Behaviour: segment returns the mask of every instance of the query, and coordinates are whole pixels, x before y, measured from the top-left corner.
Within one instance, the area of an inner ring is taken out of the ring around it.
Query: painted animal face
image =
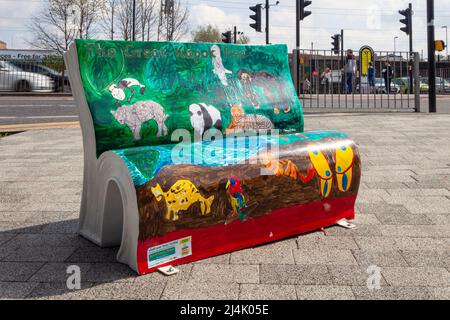
[[[161,200],[163,196],[163,192],[159,184],[155,185],[157,186],[151,188],[151,190],[155,197],[157,201],[161,201]]]
[[[213,45],[210,49],[210,51],[213,57],[220,57],[220,50],[218,46],[217,45]]]
[[[121,101],[125,99],[126,96],[124,91],[121,89],[114,86],[115,87],[110,88],[111,95],[117,100]]]
[[[241,76],[241,80],[246,81],[250,81],[251,79],[250,75],[247,73],[242,73]]]
[[[239,118],[243,116],[244,116],[244,111],[241,104],[234,104],[231,108],[231,114],[233,118]]]
[[[192,119],[198,118],[202,118],[202,112],[199,105],[195,104],[193,104],[189,106],[189,110],[191,118]]]

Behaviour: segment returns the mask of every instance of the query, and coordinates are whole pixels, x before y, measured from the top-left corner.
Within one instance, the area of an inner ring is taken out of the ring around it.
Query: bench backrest
[[[244,45],[201,43],[105,41],[95,40],[76,40],[76,47],[82,84],[94,125],[97,157],[104,151],[136,146],[172,143],[170,134],[177,129],[186,129],[193,133],[201,134],[211,128],[216,128],[228,133],[246,129],[279,129],[282,133],[303,132],[303,116],[301,106],[292,83],[288,62],[287,47],[283,45]]]

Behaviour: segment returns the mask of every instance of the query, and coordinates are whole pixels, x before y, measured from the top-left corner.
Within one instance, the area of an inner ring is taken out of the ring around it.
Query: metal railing
[[[415,56],[410,56],[409,52],[394,52],[382,51],[374,52],[373,66],[375,70],[374,78],[369,79],[368,75],[361,73],[360,68],[359,57],[355,57],[357,69],[354,74],[344,72],[345,60],[341,55],[336,55],[330,50],[300,49],[299,54],[300,58],[298,63],[299,71],[300,87],[299,97],[304,108],[319,111],[323,111],[339,109],[346,110],[387,110],[385,109],[412,111],[416,109],[417,100],[414,94],[414,75],[413,68]],[[292,70],[294,82],[296,78],[294,61]],[[389,68],[391,69],[391,73],[385,71]]]
[[[64,64],[63,57],[58,55],[53,55],[40,59],[32,59],[0,58],[0,91],[27,92],[38,92],[49,93],[53,92],[70,93],[70,84]]]

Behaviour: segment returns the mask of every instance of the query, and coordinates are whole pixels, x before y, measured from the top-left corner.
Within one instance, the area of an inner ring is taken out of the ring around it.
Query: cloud
[[[28,44],[24,40],[30,37],[31,33],[27,30],[26,25],[29,22],[33,15],[38,13],[43,7],[45,3],[33,1],[35,2],[13,1],[6,1],[1,3],[0,24],[0,40],[7,42],[8,48],[27,48]]]
[[[237,13],[227,13],[223,10],[219,8],[213,6],[207,5],[195,5],[190,8],[190,21],[193,26],[205,25],[210,24],[222,28],[230,28],[235,25],[240,23],[242,17]]]
[[[357,49],[361,46],[367,44],[372,46],[376,50],[393,50],[394,37],[398,35],[397,48],[404,51],[408,50],[408,37],[399,30],[400,26],[398,10],[406,8],[411,1],[415,12],[414,19],[414,46],[416,51],[426,50],[426,5],[424,0],[348,0],[344,1],[332,0],[314,0],[309,8],[314,13],[301,23],[301,47],[309,49],[314,41],[314,47],[327,50],[331,49],[331,36],[340,32],[341,28],[345,30],[345,47]],[[211,24],[217,26],[221,31],[232,30],[234,24],[250,38],[252,43],[261,44],[265,43],[265,34],[256,32],[249,26],[251,13],[248,7],[257,3],[253,0],[208,1],[204,0],[181,0],[183,4],[187,4],[190,12],[190,25],[192,30],[200,25]],[[10,44],[13,38],[15,47],[27,47],[22,38],[32,38],[32,34],[26,31],[24,25],[33,14],[37,14],[41,8],[45,6],[45,2],[31,1],[4,1],[2,5],[2,18],[0,18],[0,39],[5,40]],[[292,50],[295,45],[295,1],[281,0],[280,5],[271,7],[270,24],[270,42],[275,43],[286,43]],[[450,23],[450,1],[436,1],[436,38],[444,39],[445,33],[441,26]],[[190,32],[183,40],[190,41],[191,36]],[[265,23],[263,10],[263,28]]]

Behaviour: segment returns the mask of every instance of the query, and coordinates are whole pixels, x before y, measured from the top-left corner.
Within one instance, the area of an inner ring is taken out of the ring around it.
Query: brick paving
[[[327,234],[315,232],[275,243],[244,250],[181,266],[181,271],[177,276],[167,277],[157,273],[138,277],[126,266],[115,262],[116,248],[101,249],[76,234],[82,179],[83,158],[80,129],[55,129],[24,132],[0,139],[0,299],[297,299],[450,299],[450,115],[390,114],[365,115],[310,115],[306,117],[307,130],[324,129],[338,129],[348,133],[359,145],[363,163],[362,183],[357,205],[356,230],[349,230],[338,227],[327,228]],[[82,290],[70,291],[66,285],[66,267],[74,264],[81,267]],[[382,269],[381,289],[369,290],[366,284],[368,276],[367,267],[373,264]]]

